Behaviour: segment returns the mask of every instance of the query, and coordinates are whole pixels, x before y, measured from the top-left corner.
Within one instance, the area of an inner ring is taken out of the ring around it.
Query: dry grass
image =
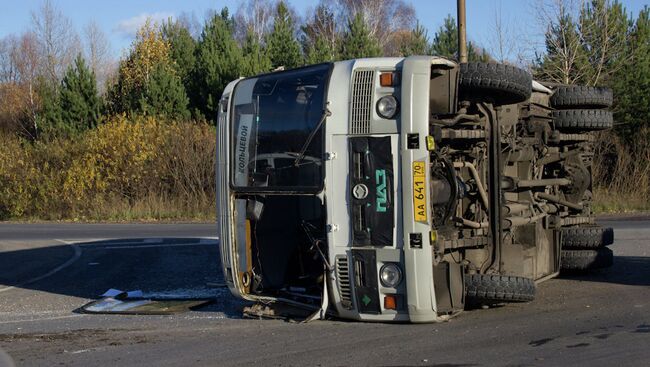
[[[596,213],[606,213],[644,211],[650,211],[650,129],[641,129],[635,136],[633,142],[625,142],[613,132],[603,132],[598,135],[593,166],[594,188],[594,209]]]

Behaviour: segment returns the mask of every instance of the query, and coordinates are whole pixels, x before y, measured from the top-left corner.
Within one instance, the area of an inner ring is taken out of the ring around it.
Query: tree
[[[557,0],[551,7],[537,9],[543,22],[547,23],[546,27],[545,38],[546,53],[538,58],[534,71],[537,78],[565,84],[573,84],[584,80],[588,72],[589,63],[586,51],[582,46],[578,25],[571,14],[571,11],[564,2]]]
[[[632,25],[626,11],[618,1],[600,0],[593,0],[581,8],[579,19],[579,23],[582,47],[586,50],[589,65],[588,74],[585,82],[591,85],[599,85],[611,77],[624,63],[628,57],[626,52],[628,31]]]
[[[171,69],[172,65],[170,57],[170,44],[164,40],[158,26],[148,20],[138,32],[127,57],[120,61],[119,69],[116,83],[108,91],[109,110],[116,113],[127,112],[138,112],[140,105],[139,101],[153,71],[160,63]]]
[[[458,33],[456,21],[451,15],[447,15],[443,24],[435,34],[431,47],[431,51],[433,54],[450,58],[458,59]],[[492,59],[485,49],[480,48],[470,41],[467,46],[468,57],[468,61],[474,61],[487,62]]]
[[[400,52],[399,35],[405,31],[409,31],[414,27],[416,20],[415,10],[413,6],[405,1],[401,0],[337,0],[339,10],[338,14],[339,24],[345,24],[359,14],[361,16],[371,38],[375,39],[382,48],[382,55],[396,55]]]
[[[258,44],[262,44],[266,36],[272,28],[274,11],[273,4],[270,0],[246,0],[239,5],[235,17],[235,38],[244,43],[250,35],[255,38]]]
[[[39,139],[44,138],[49,139],[62,135],[67,135],[72,132],[70,128],[63,124],[62,116],[61,99],[59,91],[51,82],[44,77],[39,77],[37,85],[37,92],[39,97],[40,107],[35,118],[39,131],[33,136]]]
[[[196,59],[195,52],[196,46],[196,42],[186,27],[178,21],[174,21],[170,18],[162,24],[161,29],[162,38],[170,45],[169,56],[178,75],[186,88],[189,86],[191,75]]]
[[[646,6],[639,14],[631,30],[626,43],[629,57],[621,68],[616,71],[611,79],[615,100],[614,110],[615,114],[615,121],[620,124],[616,130],[629,142],[633,141],[637,134],[644,127],[650,127],[648,119],[650,115],[650,9]],[[648,137],[640,137],[643,143],[647,145]]]
[[[286,68],[293,68],[299,66],[302,62],[302,57],[299,44],[295,36],[296,29],[294,20],[285,2],[281,0],[277,3],[274,19],[273,29],[268,35],[266,39],[267,50],[269,54],[273,67],[283,66]]]
[[[45,0],[37,12],[32,12],[32,26],[35,34],[38,41],[42,72],[42,75],[46,77],[49,82],[58,83],[68,66],[72,64],[76,55],[79,53],[80,47],[79,37],[75,31],[70,20],[57,8],[49,0]]]
[[[152,72],[145,86],[145,89],[139,99],[140,109],[144,114],[177,119],[187,119],[191,116],[188,107],[189,101],[185,89],[182,84],[180,79],[173,70],[167,67],[163,64],[158,64]]]
[[[216,14],[206,23],[197,47],[197,60],[194,75],[197,91],[196,107],[206,116],[208,120],[215,121],[217,116],[218,104],[223,90],[227,84],[241,75],[242,70],[243,58],[241,50],[233,37],[231,24],[227,8],[223,8],[221,14]]]
[[[301,27],[302,35],[301,41],[305,58],[307,64],[313,64],[328,61],[332,61],[337,58],[336,51],[339,36],[337,32],[335,18],[333,10],[325,3],[320,3],[317,7],[312,18]]]
[[[340,47],[340,55],[341,59],[351,59],[369,57],[376,57],[381,55],[381,48],[377,40],[372,37],[363,20],[362,14],[358,14],[348,22],[348,27],[342,39]]]
[[[437,55],[454,58],[456,57],[458,50],[458,32],[455,19],[449,14],[448,14],[443,24],[435,34],[432,44],[432,52]]]
[[[100,120],[101,100],[98,95],[96,83],[95,75],[86,64],[84,58],[79,54],[75,61],[74,66],[70,66],[63,78],[60,89],[60,107],[61,121],[68,131],[81,131],[96,127]]]
[[[245,76],[251,76],[270,71],[271,69],[271,61],[269,57],[258,40],[254,32],[251,29],[246,37],[242,50],[243,50],[244,63],[242,73]]]
[[[323,36],[318,36],[313,44],[308,45],[305,51],[305,63],[309,65],[314,64],[325,62],[330,62],[336,60],[337,56],[335,53],[336,49],[332,48],[330,42]]]
[[[31,140],[37,139],[40,132],[40,126],[37,117],[40,107],[40,97],[38,91],[39,87],[41,59],[40,60],[38,40],[33,33],[29,32],[18,36],[8,36],[3,39],[2,62],[2,72],[0,82],[2,87],[3,103],[0,103],[0,122],[4,129],[14,132]]]
[[[401,54],[406,57],[412,55],[426,55],[430,53],[430,46],[427,32],[425,28],[418,22],[415,28],[410,32],[409,36],[405,41],[401,48]]]
[[[85,54],[89,64],[90,70],[94,73],[97,80],[98,89],[103,90],[109,74],[110,72],[112,62],[110,44],[106,36],[97,23],[91,20],[84,28]]]

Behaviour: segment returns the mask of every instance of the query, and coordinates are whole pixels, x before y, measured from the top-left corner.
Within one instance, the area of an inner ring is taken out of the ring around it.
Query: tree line
[[[97,219],[128,216],[174,217],[187,216],[212,217],[215,142],[213,127],[222,90],[232,80],[284,68],[362,57],[386,56],[439,55],[457,59],[457,31],[455,18],[449,14],[431,37],[417,19],[414,8],[406,0],[322,0],[317,7],[300,17],[287,0],[245,0],[233,14],[227,8],[210,12],[202,22],[187,14],[158,23],[146,21],[125,53],[118,61],[111,60],[107,38],[95,23],[87,24],[80,35],[74,33],[71,21],[48,0],[33,13],[30,31],[0,39],[0,218],[21,218],[26,216],[61,219],[88,216]],[[600,134],[594,164],[596,195],[625,202],[642,202],[634,208],[650,208],[650,81],[650,11],[647,6],[634,16],[617,0],[540,0],[536,9],[544,35],[544,48],[537,56],[508,61],[506,49],[517,43],[500,25],[493,30],[499,43],[488,50],[472,40],[467,47],[471,61],[511,62],[528,69],[539,81],[607,86],[614,90],[615,131]],[[175,207],[186,211],[174,214]]]
[[[537,57],[533,64],[533,72],[538,79],[565,84],[578,84],[594,86],[606,86],[613,89],[615,100],[614,106],[616,126],[616,133],[628,142],[636,139],[640,131],[650,126],[650,9],[646,5],[636,17],[629,13],[620,1],[593,0],[579,4],[563,1],[550,2],[547,7],[542,7],[539,12],[547,25],[545,36],[545,53]],[[643,143],[647,145],[649,136],[644,136]]]
[[[33,31],[0,40],[0,95],[5,102],[0,106],[0,128],[6,132],[15,133],[32,141],[76,134],[95,127],[107,116],[118,114],[156,116],[179,120],[215,121],[218,102],[223,89],[228,82],[237,78],[269,72],[278,68],[293,68],[310,64],[365,57],[431,54],[454,57],[457,50],[456,22],[450,14],[431,39],[417,20],[413,6],[402,0],[371,1],[365,0],[322,1],[302,22],[288,1],[248,0],[232,15],[227,8],[211,12],[202,25],[186,15],[157,24],[149,20],[142,26],[125,56],[114,67],[106,62],[108,45],[105,37],[93,23],[86,27],[87,48],[81,51],[79,37],[72,32],[71,22],[47,0],[33,16]],[[487,52],[471,42],[468,49],[472,60],[489,60]]]

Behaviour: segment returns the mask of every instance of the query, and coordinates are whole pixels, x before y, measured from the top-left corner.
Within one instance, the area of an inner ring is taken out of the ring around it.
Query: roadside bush
[[[185,219],[205,219],[214,217],[214,199],[215,129],[204,123],[163,121],[150,117],[136,117],[130,121],[123,115],[114,116],[96,129],[87,131],[75,138],[60,138],[46,143],[31,143],[9,136],[0,136],[0,219],[80,219],[84,220]]]
[[[598,134],[597,138],[593,168],[594,190],[594,209],[598,212],[622,212],[629,211],[650,210],[650,146],[647,142],[650,137],[650,128],[642,128],[636,132],[634,139],[630,142],[625,141],[612,131],[603,132]]]

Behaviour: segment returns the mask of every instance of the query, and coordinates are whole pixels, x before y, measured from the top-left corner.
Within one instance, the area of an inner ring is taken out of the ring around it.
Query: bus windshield
[[[231,141],[233,174],[232,181],[235,188],[244,191],[251,188],[263,191],[297,191],[314,192],[322,188],[323,175],[322,170],[323,142],[322,129],[318,130],[305,148],[309,135],[317,128],[324,113],[326,88],[330,65],[322,64],[314,66],[285,72],[280,72],[243,80],[236,87],[233,97]],[[304,155],[299,154],[304,149]]]

